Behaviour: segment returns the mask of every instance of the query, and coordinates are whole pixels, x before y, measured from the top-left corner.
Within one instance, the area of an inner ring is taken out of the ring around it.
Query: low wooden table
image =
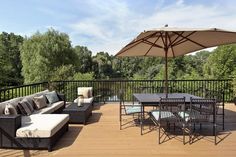
[[[83,105],[79,107],[77,104],[78,103],[72,103],[67,106],[66,107],[63,111],[62,113],[67,114],[69,114],[70,120],[69,118],[69,122],[70,124],[74,124],[83,123],[85,125],[90,115],[92,115],[92,110],[93,108],[91,103],[83,103]]]

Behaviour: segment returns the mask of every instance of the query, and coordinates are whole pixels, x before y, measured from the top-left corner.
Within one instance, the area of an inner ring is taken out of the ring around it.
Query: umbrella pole
[[[165,49],[165,88],[164,92],[166,96],[167,99],[168,95],[168,74],[167,70],[168,70],[167,64],[168,60],[167,53],[168,53],[168,49]]]

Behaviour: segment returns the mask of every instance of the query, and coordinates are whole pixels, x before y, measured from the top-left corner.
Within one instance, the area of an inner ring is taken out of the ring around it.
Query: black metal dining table
[[[200,97],[186,93],[170,93],[166,95],[165,93],[152,93],[154,94],[146,93],[136,93],[132,95],[134,96],[134,97],[141,105],[141,118],[140,122],[141,132],[141,136],[143,133],[143,127],[144,115],[145,107],[148,106],[159,106],[160,100],[161,98],[165,98],[167,96],[169,98],[181,98],[185,97],[185,102],[186,104],[190,104],[190,98],[202,98]]]

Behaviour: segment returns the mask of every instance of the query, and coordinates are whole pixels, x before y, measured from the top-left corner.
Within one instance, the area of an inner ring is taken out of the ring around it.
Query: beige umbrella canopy
[[[145,31],[141,33],[132,41],[120,50],[115,56],[121,57],[128,56],[156,56],[165,57],[165,93],[168,93],[167,58],[172,57],[180,56],[189,53],[199,50],[220,45],[236,43],[236,32],[219,29],[215,28],[205,29],[178,28],[171,28],[166,26],[162,28]]]

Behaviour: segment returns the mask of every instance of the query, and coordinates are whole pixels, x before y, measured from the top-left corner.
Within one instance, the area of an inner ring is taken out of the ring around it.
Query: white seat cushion
[[[90,97],[92,98],[85,98],[83,99],[84,103],[92,103],[94,99],[94,97]],[[74,100],[75,103],[79,102],[78,101],[78,98]]]
[[[209,116],[205,114],[206,115],[199,113],[201,112],[195,111],[193,110],[191,114],[191,111],[187,111],[183,112],[184,111],[178,112],[178,114],[183,120],[185,117],[185,121],[188,122],[190,121],[190,119],[194,122],[205,122],[209,121]]]
[[[166,120],[171,121],[176,119],[176,117],[173,113],[169,111],[164,111],[155,110],[151,111],[152,116],[158,121],[160,120],[159,118],[162,118],[161,119],[162,120]],[[160,117],[159,117],[159,114],[161,113]]]
[[[66,124],[69,120],[69,115],[67,114],[37,114],[33,115],[27,116],[22,116],[22,125],[18,130],[17,128],[16,135],[18,137],[26,137],[45,138],[50,137],[52,136]]]

